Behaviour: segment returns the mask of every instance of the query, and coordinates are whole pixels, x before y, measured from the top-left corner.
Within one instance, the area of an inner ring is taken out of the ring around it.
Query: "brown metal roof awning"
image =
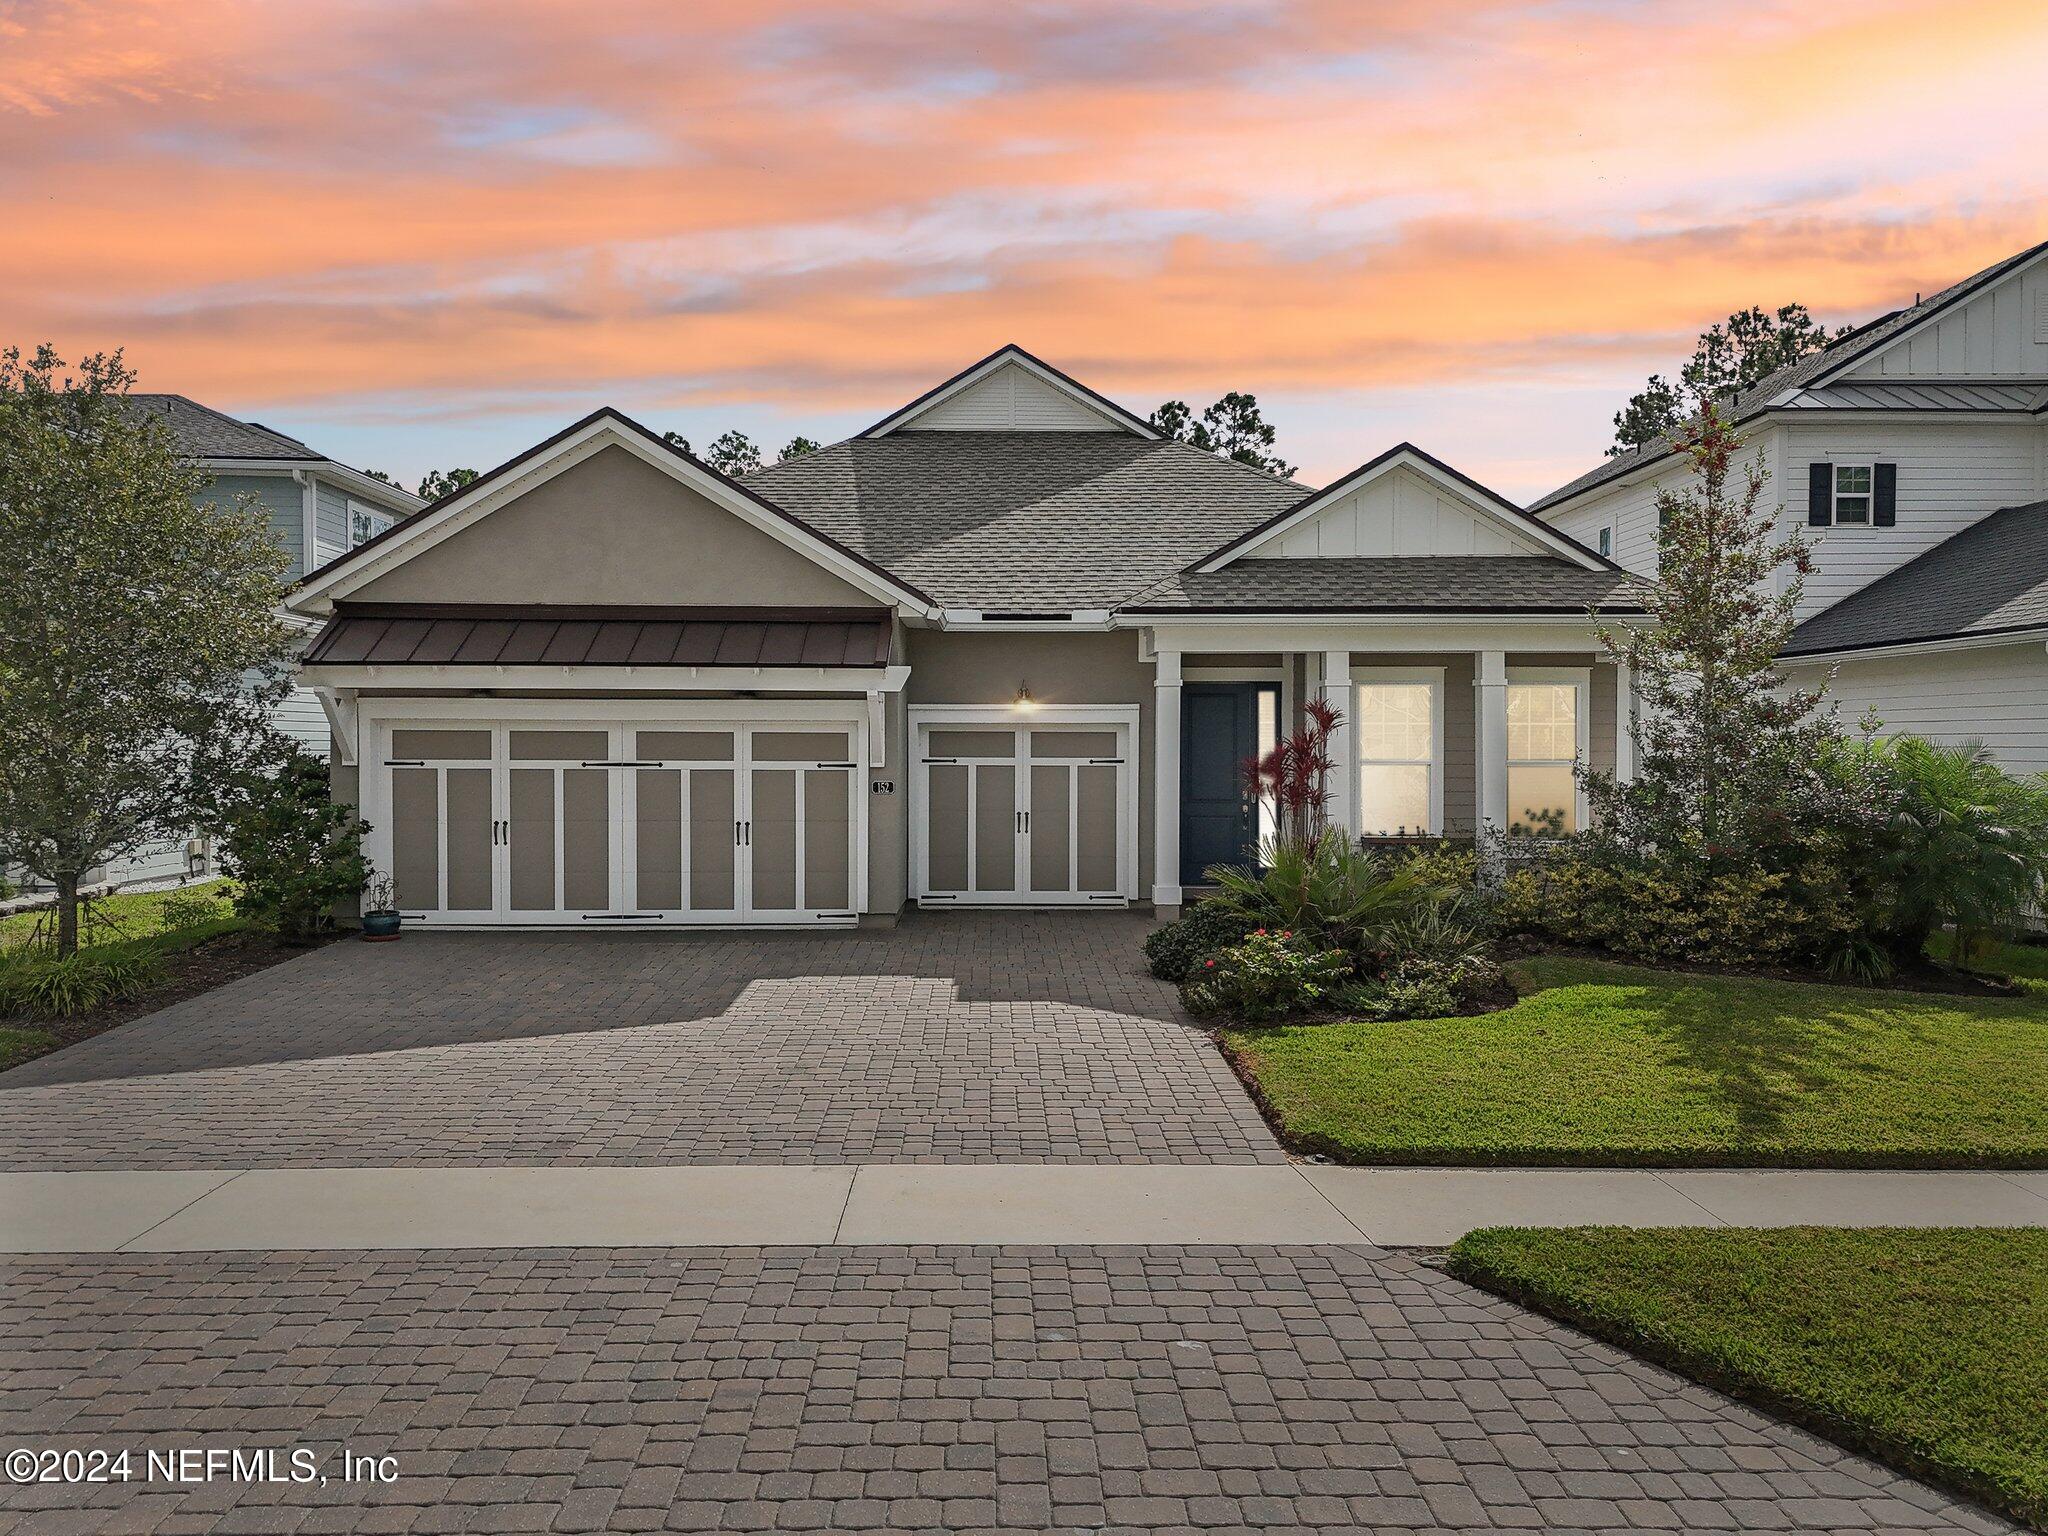
[[[886,610],[832,609],[555,607],[479,605],[341,606],[302,655],[306,665],[472,666],[882,667],[889,660],[890,618]]]

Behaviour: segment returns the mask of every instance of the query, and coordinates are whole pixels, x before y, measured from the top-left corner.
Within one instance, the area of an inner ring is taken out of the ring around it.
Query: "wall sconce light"
[[[1012,707],[1018,713],[1030,713],[1035,711],[1038,706],[1030,691],[1027,682],[1020,682]]]

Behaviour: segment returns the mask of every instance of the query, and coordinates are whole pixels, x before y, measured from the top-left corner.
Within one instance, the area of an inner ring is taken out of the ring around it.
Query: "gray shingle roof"
[[[1324,557],[1312,559],[1243,559],[1212,573],[1179,572],[1124,606],[1132,613],[1180,611],[1251,612],[1583,612],[1592,605],[1615,611],[1635,611],[1634,577],[1614,569],[1589,570],[1560,558],[1544,556],[1431,556],[1427,557]]]
[[[318,460],[325,457],[301,442],[255,423],[239,420],[178,394],[132,394],[127,397],[132,405],[166,418],[177,452],[192,458]]]
[[[901,430],[879,438],[857,438],[746,476],[744,486],[948,605],[992,611],[1069,611],[1112,608],[1301,499],[1307,488],[1174,441],[1148,441],[1127,434],[1013,431],[965,432]]]
[[[2048,500],[1996,512],[1797,626],[1783,654],[1792,656],[2048,626]]]
[[[1846,366],[1871,353],[1910,326],[1963,299],[2048,250],[2046,241],[2005,259],[1909,307],[1895,311],[1857,329],[1821,352],[1811,354],[1769,375],[1730,401],[1730,416],[1738,422],[1755,418],[1773,397],[1804,386],[1825,372]],[[1531,503],[1531,510],[1539,511],[1668,455],[1671,450],[1655,442],[1614,457]]]

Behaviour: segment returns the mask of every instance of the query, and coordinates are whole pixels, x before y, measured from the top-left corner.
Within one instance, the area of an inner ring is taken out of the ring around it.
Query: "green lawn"
[[[167,898],[211,896],[219,902],[225,916],[231,888],[226,880],[210,880],[174,889],[137,893],[118,893],[94,901],[93,910],[111,921],[109,925],[92,924],[81,937],[94,945],[148,937],[166,932],[162,909]],[[46,927],[53,919],[48,912],[28,911],[0,918],[0,951],[32,941],[40,922]]]
[[[1966,998],[1649,970],[1596,961],[1543,957],[1514,968],[1522,999],[1509,1010],[1474,1018],[1229,1029],[1224,1037],[1295,1144],[1355,1162],[1823,1166],[2048,1166],[2048,998]]]
[[[1960,963],[1966,968],[2008,978],[2031,991],[2048,994],[2048,945],[2034,943],[1994,942],[1984,954],[1965,957]],[[1929,955],[1947,962],[1953,959],[1953,935],[1942,933],[1934,936],[1928,946]]]
[[[1647,1230],[1586,1228],[1475,1231],[1451,1250],[1452,1272],[1788,1417],[1905,1470],[1991,1502],[2038,1527],[2048,1520],[2048,1276],[2048,1230]]]

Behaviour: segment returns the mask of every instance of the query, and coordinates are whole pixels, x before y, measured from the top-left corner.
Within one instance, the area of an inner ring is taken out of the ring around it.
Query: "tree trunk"
[[[57,953],[61,958],[76,953],[79,946],[79,877],[76,871],[67,871],[56,875],[58,921],[56,939]]]

